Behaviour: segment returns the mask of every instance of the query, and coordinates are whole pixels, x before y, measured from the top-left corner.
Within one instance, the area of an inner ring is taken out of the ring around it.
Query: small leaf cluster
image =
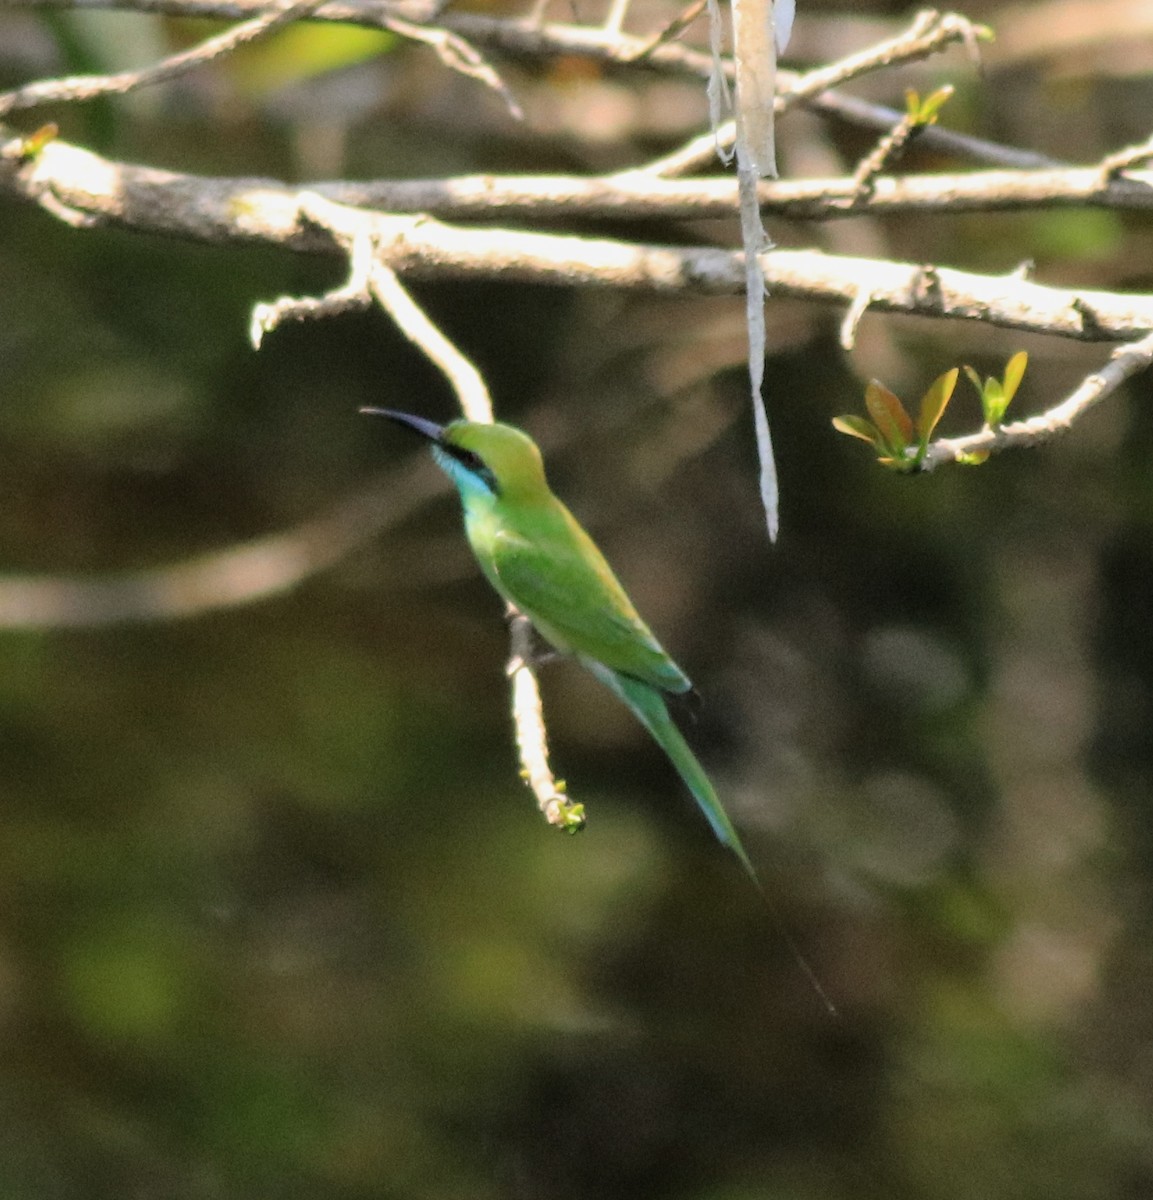
[[[915,471],[921,467],[932,433],[953,394],[960,368],[953,368],[937,378],[922,396],[915,424],[898,397],[878,381],[872,380],[866,388],[865,403],[870,419],[851,414],[834,417],[833,424],[838,431],[870,443],[877,452],[879,463],[892,469],[905,472]]]
[[[906,109],[905,122],[912,130],[936,124],[942,108],[954,93],[953,85],[947,85],[938,89],[923,99],[916,90],[906,89]]]
[[[970,366],[964,366],[965,373],[976,390],[980,399],[986,424],[993,428],[1002,422],[1008,406],[1019,388],[1027,365],[1028,356],[1026,351],[1019,351],[1008,360],[1002,379],[988,377],[983,382],[977,372]]]
[[[986,427],[994,428],[1001,424],[1009,404],[1018,390],[1027,365],[1028,356],[1026,351],[1019,351],[1010,358],[1000,379],[992,375],[983,380],[971,366],[964,367],[967,376],[977,393],[981,403]],[[980,465],[989,458],[988,451],[975,451],[958,457],[958,461],[965,465]]]
[[[876,380],[870,382],[864,395],[868,418],[852,414],[835,417],[832,422],[837,431],[870,443],[877,454],[879,463],[893,470],[910,473],[921,469],[933,433],[952,397],[961,368],[952,368],[937,378],[922,396],[915,423],[896,394]],[[981,403],[986,426],[993,427],[1002,422],[1008,406],[1020,386],[1027,364],[1027,353],[1021,350],[1009,359],[1002,378],[990,377],[983,380],[971,366],[965,366],[964,371],[976,390]],[[960,460],[973,465],[984,461],[988,453],[968,455]]]
[[[40,127],[33,132],[18,139],[14,151],[10,151],[6,148],[3,156],[15,158],[19,163],[24,164],[31,162],[38,158],[46,146],[58,137],[60,128],[54,123],[50,122]]]

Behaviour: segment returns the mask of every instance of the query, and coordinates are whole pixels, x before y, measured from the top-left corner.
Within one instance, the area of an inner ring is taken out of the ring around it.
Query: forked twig
[[[1106,156],[1099,164],[1103,183],[1107,184],[1134,166],[1153,160],[1153,137],[1146,141]]]
[[[868,200],[875,190],[878,177],[902,157],[912,140],[924,131],[929,126],[916,111],[908,111],[892,130],[881,138],[873,150],[862,158],[853,174],[853,193],[848,205],[855,206]],[[952,95],[954,90],[949,84],[937,94],[944,99]]]
[[[122,95],[141,88],[170,80],[217,59],[305,15],[320,6],[323,0],[287,0],[256,17],[149,67],[108,75],[86,75],[36,82],[0,95],[0,116],[54,102],[80,102],[108,95]]]
[[[461,35],[443,27],[425,26],[391,16],[385,19],[385,26],[401,36],[430,46],[444,65],[450,69],[479,82],[493,91],[503,100],[511,115],[518,120],[523,120],[524,113],[518,101],[493,66]]]
[[[871,72],[931,56],[958,42],[970,45],[990,34],[957,14],[921,13],[904,33],[830,65],[812,70],[785,83],[779,88],[774,107],[778,115],[797,105]],[[711,132],[692,138],[677,150],[634,171],[670,179],[700,170],[712,163],[718,145],[731,147],[736,135],[735,121],[728,121],[720,125],[715,135]]]
[[[685,10],[649,38],[628,47],[625,51],[623,62],[638,62],[648,57],[659,47],[679,37],[705,10],[708,0],[693,0]]]
[[[286,320],[312,319],[368,306],[374,298],[405,335],[440,370],[456,394],[461,411],[471,420],[484,423],[494,420],[491,396],[480,372],[426,314],[383,258],[374,214],[335,203],[316,193],[306,192],[299,196],[299,216],[305,221],[328,232],[349,254],[350,269],[347,283],[319,298],[282,298],[270,304],[256,306],[250,326],[256,346],[265,334]],[[584,827],[584,806],[568,802],[549,765],[543,706],[532,654],[532,629],[530,621],[510,605],[510,653],[507,668],[512,687],[512,710],[522,776],[535,795],[538,806],[549,822],[571,832]]]

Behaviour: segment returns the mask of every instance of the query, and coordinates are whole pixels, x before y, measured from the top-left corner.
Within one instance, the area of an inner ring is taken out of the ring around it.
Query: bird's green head
[[[548,494],[541,454],[533,440],[516,427],[500,423],[481,423],[460,419],[443,426],[419,417],[387,409],[365,408],[362,412],[384,416],[410,429],[429,441],[437,462],[453,480],[465,499],[474,498],[489,500],[496,498],[524,501]]]

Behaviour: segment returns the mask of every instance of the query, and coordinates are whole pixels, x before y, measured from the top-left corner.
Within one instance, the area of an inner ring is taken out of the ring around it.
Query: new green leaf
[[[953,368],[940,376],[931,384],[922,397],[917,422],[917,433],[922,451],[926,448],[933,431],[941,418],[953,394],[959,374],[959,368]]]

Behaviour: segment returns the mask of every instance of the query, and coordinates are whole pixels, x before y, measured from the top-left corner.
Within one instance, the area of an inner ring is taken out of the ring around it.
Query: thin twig
[[[260,350],[265,334],[272,331],[285,321],[303,321],[335,316],[350,311],[362,310],[370,306],[372,298],[370,287],[374,265],[375,247],[369,230],[362,227],[352,239],[348,253],[350,268],[349,276],[345,284],[319,297],[281,297],[274,301],[254,305],[249,324],[250,341],[255,349]]]
[[[524,112],[516,98],[495,69],[462,35],[445,28],[420,25],[394,17],[388,17],[385,23],[387,28],[398,35],[430,46],[444,65],[452,70],[481,83],[497,94],[504,102],[511,115],[518,120],[524,120]]]
[[[1065,431],[1091,408],[1113,393],[1131,377],[1153,365],[1153,333],[1138,341],[1118,347],[1113,351],[1109,362],[1098,371],[1090,375],[1062,402],[1040,414],[1020,421],[986,428],[968,436],[938,439],[930,444],[922,461],[922,470],[932,470],[946,462],[962,461],[973,456],[982,456],[1010,448],[1035,445]]]
[[[257,306],[252,319],[253,340],[258,346],[261,336],[285,319],[310,319],[364,306],[374,297],[399,328],[442,372],[455,391],[461,410],[469,420],[486,423],[493,421],[493,408],[488,389],[478,370],[427,316],[382,257],[382,246],[372,214],[338,205],[312,192],[300,195],[300,216],[313,225],[324,229],[346,249],[350,260],[349,278],[343,286],[319,298],[284,298],[272,304]],[[532,629],[530,621],[510,605],[510,654],[508,668],[512,689],[512,710],[521,771],[547,821],[571,833],[582,828],[585,822],[584,806],[568,802],[549,765],[546,728],[541,697],[532,658]]]
[[[842,347],[846,352],[851,352],[855,345],[856,336],[859,325],[873,300],[872,292],[866,288],[862,288],[853,299],[841,324],[839,340]]]
[[[919,60],[940,52],[956,42],[967,42],[975,36],[986,37],[990,32],[954,14],[923,13],[900,35],[829,65],[789,79],[783,73],[774,106],[777,116],[803,102],[869,73],[903,63]],[[678,150],[634,170],[638,172],[668,178],[689,174],[702,169],[712,162],[717,145],[731,146],[736,136],[736,122],[724,122],[716,132],[694,137]],[[900,122],[902,114],[894,114],[894,125]]]
[[[581,831],[586,821],[584,805],[572,803],[566,796],[563,782],[555,778],[549,762],[547,734],[537,676],[533,663],[534,631],[530,621],[510,605],[509,614],[510,638],[510,656],[507,670],[512,683],[512,702],[515,732],[522,777],[533,792],[540,810],[549,823],[571,833]]]
[[[610,5],[605,19],[601,27],[606,37],[616,38],[621,35],[624,22],[631,0],[610,0]]]
[[[890,132],[880,139],[873,151],[861,159],[853,175],[854,194],[850,203],[855,206],[867,199],[875,189],[877,179],[903,156],[913,138],[922,133],[928,126],[919,113],[911,111],[906,113]],[[946,98],[952,95],[954,88],[948,85],[938,93]]]
[[[185,619],[265,601],[286,593],[339,562],[417,510],[426,501],[444,491],[448,483],[436,472],[428,471],[422,455],[405,468],[391,469],[324,513],[293,528],[160,567],[98,576],[68,576],[0,574],[0,630],[87,628]]]
[[[659,47],[679,37],[705,10],[708,0],[693,0],[684,11],[650,37],[629,48],[625,61],[638,62],[649,56]]]
[[[378,262],[373,269],[370,284],[372,293],[402,331],[443,373],[455,390],[462,413],[470,420],[483,423],[493,422],[493,407],[488,388],[476,367],[432,322],[411,296],[392,269]]]
[[[309,13],[320,5],[323,0],[287,0],[255,18],[146,68],[109,75],[76,76],[33,83],[0,96],[0,116],[54,102],[79,102],[107,95],[119,95],[172,79],[215,60]]]
[[[1108,183],[1137,164],[1146,163],[1153,159],[1153,137],[1142,143],[1111,154],[1101,161],[1100,170],[1104,181]]]
[[[637,62],[650,71],[708,80],[712,65],[710,54],[677,42],[667,42],[638,55],[651,39],[634,38],[623,33],[617,38],[606,38],[603,29],[559,23],[542,24],[539,19],[494,17],[481,12],[438,13],[438,23],[478,44],[530,60],[559,55],[583,57],[611,66],[631,67]],[[219,19],[243,19],[267,10],[268,0],[4,0],[11,6],[43,8],[129,9],[136,12]],[[1044,169],[1064,165],[1050,157],[934,126],[924,132],[923,143],[928,148],[968,160],[1007,168]],[[890,129],[902,114],[889,107],[828,90],[804,97],[805,107],[854,125],[881,131]],[[310,20],[386,30],[390,12],[408,14],[408,6],[393,5],[386,9],[365,0],[329,0],[310,14]],[[795,72],[782,70],[778,74],[778,95],[789,96],[800,77]],[[426,13],[411,17],[413,24],[428,19]],[[732,63],[724,64],[731,75]]]
[[[492,400],[480,372],[427,316],[400,281],[393,269],[383,263],[372,214],[335,203],[314,192],[304,192],[299,195],[299,213],[307,222],[330,233],[348,253],[351,271],[345,284],[321,297],[289,298],[255,306],[250,327],[251,340],[258,348],[263,335],[285,320],[301,320],[333,315],[352,309],[368,307],[374,297],[409,340],[439,368],[453,388],[462,411],[471,421],[492,422]]]

